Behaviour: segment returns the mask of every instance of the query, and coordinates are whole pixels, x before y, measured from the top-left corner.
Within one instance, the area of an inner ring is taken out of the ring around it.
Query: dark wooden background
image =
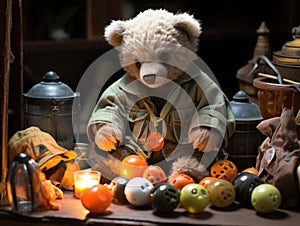
[[[0,41],[1,61],[0,66],[1,98],[1,115],[3,120],[3,108],[5,101],[9,102],[9,109],[8,122],[2,122],[2,128],[5,126],[8,138],[23,127],[22,122],[21,97],[23,92],[27,92],[33,85],[41,81],[42,76],[49,70],[54,70],[59,74],[63,82],[75,90],[82,75],[91,63],[99,56],[111,48],[103,40],[102,36],[104,27],[113,19],[119,19],[128,18],[147,8],[165,8],[174,12],[189,12],[202,21],[203,33],[201,37],[198,55],[204,60],[213,72],[229,100],[239,90],[238,82],[235,76],[238,69],[247,63],[251,59],[256,41],[256,31],[262,21],[265,21],[270,30],[270,43],[273,52],[279,50],[285,42],[291,40],[291,28],[300,25],[300,0],[254,0],[250,1],[230,0],[223,1],[217,0],[204,1],[180,0],[149,0],[145,1],[135,0],[63,0],[47,0],[13,1],[13,21],[11,37],[13,53],[15,60],[11,65],[9,75],[10,87],[3,87],[4,77],[4,68],[5,30],[6,0],[0,0]],[[51,33],[61,26],[70,38],[62,41],[52,40]],[[9,97],[5,100],[3,94],[5,88],[9,88]],[[18,3],[23,3],[19,9]]]

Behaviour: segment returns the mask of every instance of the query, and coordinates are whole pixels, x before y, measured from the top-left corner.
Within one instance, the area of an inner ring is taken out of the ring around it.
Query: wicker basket
[[[296,91],[291,84],[278,84],[273,82],[275,81],[265,77],[259,77],[255,79],[254,78],[253,83],[254,87],[257,88],[258,102],[263,118],[265,119],[273,117],[280,116],[283,108],[285,107],[290,109],[296,114],[298,113],[300,106],[300,92]]]

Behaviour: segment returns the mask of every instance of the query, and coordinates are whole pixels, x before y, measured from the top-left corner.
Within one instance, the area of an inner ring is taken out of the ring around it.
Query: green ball
[[[192,183],[184,186],[181,191],[180,196],[180,203],[181,205],[187,212],[192,213],[198,213],[202,212],[209,203],[209,199],[207,190],[202,186],[196,183]]]
[[[257,212],[264,213],[270,213],[277,209],[280,205],[281,201],[281,195],[279,190],[274,186],[270,184],[262,184],[254,188],[251,197],[251,202],[253,207]]]

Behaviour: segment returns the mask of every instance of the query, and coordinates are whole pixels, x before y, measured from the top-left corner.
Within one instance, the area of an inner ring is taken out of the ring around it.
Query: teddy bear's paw
[[[194,149],[198,149],[202,151],[206,150],[206,147],[208,143],[210,136],[210,129],[208,128],[203,127],[199,127],[199,128],[193,130],[189,136],[189,143],[190,141],[193,145]]]
[[[172,166],[172,172],[170,176],[171,179],[172,177],[182,173],[187,175],[193,178],[196,183],[198,183],[200,180],[209,175],[209,173],[205,166],[199,162],[199,160],[195,158],[183,157],[181,157],[174,162]]]
[[[193,130],[189,137],[189,141],[193,144],[194,149],[198,149],[203,152],[211,151],[217,149],[215,148],[219,149],[221,145],[222,139],[222,138],[217,130],[212,129],[204,127],[200,127],[197,129]]]
[[[111,124],[105,124],[99,128],[95,135],[95,142],[99,149],[107,151],[111,151],[116,149],[116,148],[121,142],[122,133],[120,129],[115,127]]]

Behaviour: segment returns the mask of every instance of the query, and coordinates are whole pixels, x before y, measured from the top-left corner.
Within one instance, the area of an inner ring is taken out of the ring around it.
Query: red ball
[[[111,205],[112,201],[112,194],[110,190],[108,188],[101,184],[94,186],[90,188],[85,189],[82,194],[80,199],[83,206],[92,213],[102,213]]]
[[[120,176],[131,179],[135,177],[143,177],[143,174],[148,165],[147,161],[142,157],[137,155],[129,155],[122,160],[120,168]]]

